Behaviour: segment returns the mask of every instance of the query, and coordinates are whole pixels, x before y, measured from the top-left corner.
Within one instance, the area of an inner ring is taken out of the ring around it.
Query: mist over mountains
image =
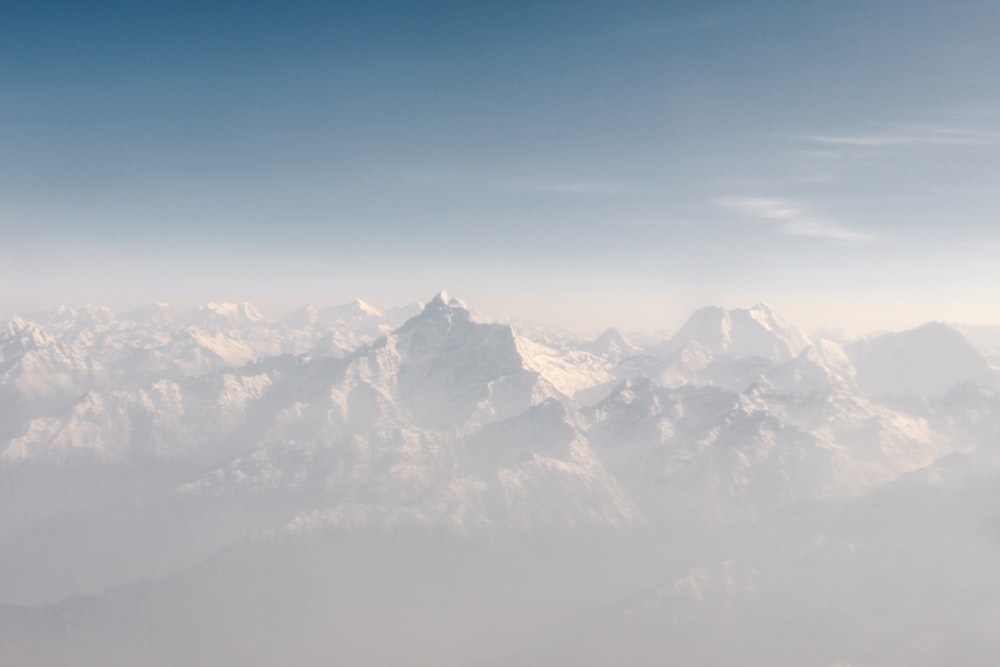
[[[259,665],[288,664],[538,665],[675,664],[844,665],[989,664],[999,648],[1000,580],[992,565],[1000,554],[1000,349],[986,333],[935,323],[847,342],[810,337],[762,303],[746,309],[701,308],[672,336],[639,345],[614,328],[589,341],[558,330],[496,323],[442,292],[427,302],[381,311],[361,301],[330,308],[304,307],[272,322],[249,304],[211,304],[183,313],[159,303],[117,315],[104,308],[64,309],[12,318],[0,326],[0,659],[3,665]]]

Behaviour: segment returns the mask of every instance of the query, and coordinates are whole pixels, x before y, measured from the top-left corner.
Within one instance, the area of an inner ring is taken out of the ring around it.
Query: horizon
[[[295,302],[291,300],[217,299],[181,302],[156,299],[140,303],[56,303],[40,308],[0,314],[3,321],[9,321],[15,317],[29,318],[50,313],[64,307],[78,311],[88,308],[107,308],[117,318],[122,318],[130,311],[156,305],[168,306],[176,316],[210,306],[249,304],[255,308],[267,322],[275,322],[308,306],[318,309],[335,308],[361,302],[382,312],[412,306],[424,307],[439,294],[458,300],[482,321],[506,323],[518,326],[539,326],[576,335],[595,337],[612,328],[630,336],[673,336],[697,310],[722,307],[725,311],[748,310],[763,304],[793,327],[801,330],[811,337],[834,337],[840,339],[858,339],[887,333],[911,330],[930,323],[940,323],[953,327],[1000,327],[999,322],[980,322],[941,318],[914,319],[899,326],[853,328],[834,321],[821,320],[805,323],[791,316],[775,304],[766,300],[738,304],[712,303],[697,305],[685,310],[663,311],[661,319],[649,319],[646,326],[607,320],[602,317],[587,320],[567,321],[544,311],[537,312],[535,317],[516,315],[509,311],[489,308],[478,300],[466,298],[463,294],[441,289],[429,296],[393,302],[380,302],[361,296],[331,301],[315,299]]]

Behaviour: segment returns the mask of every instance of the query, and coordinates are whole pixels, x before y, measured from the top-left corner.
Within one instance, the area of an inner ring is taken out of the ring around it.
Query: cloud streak
[[[944,148],[948,147],[961,148],[972,148],[990,146],[1000,146],[1000,132],[944,125],[901,124],[891,127],[880,133],[833,135],[806,135],[803,139],[813,143],[828,146],[863,148]]]
[[[726,210],[752,220],[770,225],[774,231],[782,235],[848,243],[865,243],[877,240],[875,235],[848,227],[814,216],[795,203],[782,199],[772,198],[723,197],[714,202]]]

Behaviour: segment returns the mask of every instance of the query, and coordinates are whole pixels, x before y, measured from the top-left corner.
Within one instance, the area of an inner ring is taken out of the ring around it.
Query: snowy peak
[[[628,344],[628,342],[618,329],[611,327],[605,331],[594,340],[593,344],[598,346],[623,345]]]
[[[355,300],[343,305],[326,308],[319,312],[320,318],[325,322],[354,321],[380,319],[383,317],[383,312],[360,299]]]
[[[67,305],[60,305],[51,310],[33,313],[28,316],[30,320],[55,329],[63,329],[69,327],[78,327],[82,325],[90,325],[107,324],[114,321],[114,315],[110,309],[106,307],[87,304],[78,309]]]
[[[12,346],[22,351],[46,348],[54,344],[54,339],[35,323],[27,321],[20,317],[14,316],[7,324],[0,336],[0,346],[5,347]]]
[[[596,356],[604,358],[613,363],[617,363],[621,360],[641,353],[641,349],[634,345],[623,336],[620,331],[613,327],[608,329],[591,342],[583,346],[584,350]]]
[[[381,311],[360,299],[356,299],[349,304],[349,305],[356,310],[367,314],[377,316],[381,315]]]
[[[199,326],[224,326],[256,324],[264,320],[263,315],[249,302],[237,303],[217,303],[211,302],[188,313],[184,318],[186,322]]]
[[[205,308],[223,317],[249,322],[256,322],[260,321],[264,318],[259,311],[251,304],[247,302],[238,304],[226,303],[216,304],[210,302]]]
[[[446,292],[442,291],[427,303],[419,314],[403,324],[396,333],[400,333],[424,326],[429,323],[445,324],[449,325],[460,322],[467,322],[471,320],[471,313],[462,301],[454,298],[449,298]]]
[[[429,301],[420,314],[410,319],[394,332],[398,349],[404,354],[406,375],[423,368],[419,373],[448,371],[455,373],[458,386],[480,383],[492,383],[490,391],[502,393],[500,388],[522,383],[521,390],[531,385],[540,391],[539,396],[557,395],[571,397],[582,391],[610,381],[607,362],[589,353],[577,350],[559,350],[515,334],[510,325],[478,321],[463,302],[442,292]]]
[[[709,307],[695,311],[678,333],[660,349],[660,353],[670,356],[694,341],[713,354],[721,354],[737,357],[758,357],[773,361],[785,361],[793,358],[811,343],[807,336],[778,316],[771,308],[764,304],[758,304],[749,309],[726,310],[719,307]]]
[[[444,368],[453,364],[467,364],[471,376],[495,378],[521,369],[521,358],[517,350],[513,333],[510,327],[505,325],[474,322],[468,309],[457,299],[448,299],[445,293],[441,292],[425,305],[421,313],[407,321],[394,333],[399,348],[405,352],[405,361],[412,367]]]
[[[518,347],[518,342],[509,326],[474,321],[462,302],[439,295],[427,304],[421,313],[407,321],[398,329],[355,355],[348,369],[348,375],[389,395],[409,412],[411,419],[437,429],[468,428],[519,413],[550,396],[556,396],[560,393],[526,365]]]

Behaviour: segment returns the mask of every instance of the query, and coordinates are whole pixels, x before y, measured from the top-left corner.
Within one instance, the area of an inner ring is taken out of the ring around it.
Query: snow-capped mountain
[[[928,323],[913,330],[886,334],[854,343],[847,348],[857,370],[858,383],[864,391],[877,396],[917,395],[937,398],[956,385],[965,382],[994,384],[998,375],[990,367],[985,357],[968,342],[959,331],[941,323]]]
[[[211,554],[257,575],[303,549],[359,548],[365,563],[395,540],[447,539],[474,551],[484,544],[577,544],[599,562],[598,544],[623,545],[633,566],[616,569],[616,588],[589,598],[631,620],[614,632],[670,626],[672,647],[689,652],[682,635],[720,612],[738,620],[781,599],[784,550],[823,531],[829,547],[801,546],[803,581],[849,552],[866,512],[899,512],[917,497],[937,498],[950,487],[983,499],[977,476],[999,463],[1000,401],[996,373],[958,331],[937,324],[853,342],[810,339],[767,307],[698,310],[673,337],[639,348],[613,328],[593,339],[491,321],[442,292],[423,305],[382,311],[360,301],[333,307],[306,306],[272,322],[248,304],[212,304],[179,315],[160,303],[118,317],[104,308],[67,309],[11,319],[0,327],[0,572],[6,572],[0,603],[51,603],[73,594],[93,594],[83,603],[49,608],[63,628],[121,613],[121,604],[148,604],[166,614],[180,614],[185,603],[170,597],[182,581],[217,580]],[[15,665],[48,664],[25,639],[47,624],[25,610],[0,607],[0,657]],[[503,578],[531,567],[527,562],[494,564]],[[339,580],[324,570],[319,588],[334,596]],[[73,633],[59,635],[67,656],[81,650]],[[536,590],[569,590],[531,577]],[[987,512],[978,524],[994,531],[997,519]],[[837,516],[851,516],[852,531],[840,531]],[[156,575],[152,590],[131,582]],[[640,582],[650,593],[627,598]],[[237,587],[238,573],[217,579]],[[99,663],[108,647],[90,647]]]
[[[641,354],[642,350],[631,342],[620,332],[613,327],[608,329],[591,342],[584,345],[583,349],[591,354],[605,359],[612,363],[618,363],[625,359]]]
[[[182,314],[180,318],[184,323],[201,327],[235,327],[251,325],[262,321],[264,317],[253,305],[247,302],[241,303],[209,303]]]
[[[794,357],[811,343],[805,334],[785,321],[768,306],[762,303],[747,309],[737,309],[727,310],[715,307],[706,308],[696,311],[673,337],[657,348],[657,353],[663,357],[672,356],[693,343],[715,355],[726,355],[732,357],[757,357],[772,361],[784,361]]]

